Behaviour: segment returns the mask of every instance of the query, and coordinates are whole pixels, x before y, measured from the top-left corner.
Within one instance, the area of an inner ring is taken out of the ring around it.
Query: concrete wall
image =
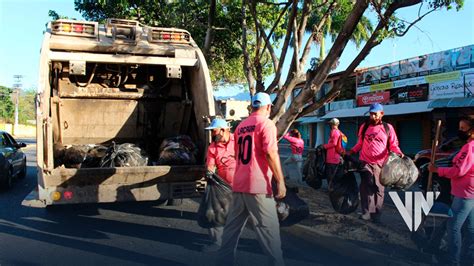
[[[0,129],[9,133],[15,137],[35,137],[36,135],[36,127],[31,125],[18,125],[18,127],[14,129],[12,124],[4,124],[0,123]]]

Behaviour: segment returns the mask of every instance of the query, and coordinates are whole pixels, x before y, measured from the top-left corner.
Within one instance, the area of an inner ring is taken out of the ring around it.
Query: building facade
[[[379,66],[356,70],[352,76],[355,80],[355,97],[351,100],[333,102],[311,115],[298,119],[298,126],[308,132],[307,137],[313,147],[326,142],[329,134],[328,120],[335,117],[341,121],[340,129],[348,136],[348,147],[352,147],[357,142],[357,131],[360,126],[368,117],[368,106],[376,102],[384,104],[384,121],[390,122],[394,126],[397,133],[402,151],[408,155],[414,155],[417,151],[431,147],[431,141],[434,137],[434,125],[439,118],[443,123],[442,140],[446,140],[456,135],[459,118],[463,116],[474,116],[474,45],[459,48],[402,60]],[[326,87],[323,91],[328,91],[340,75],[336,72],[328,77]]]

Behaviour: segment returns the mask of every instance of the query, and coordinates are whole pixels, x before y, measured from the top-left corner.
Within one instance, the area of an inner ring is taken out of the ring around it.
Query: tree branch
[[[285,60],[286,54],[288,50],[288,46],[292,32],[293,25],[293,21],[296,19],[297,15],[297,6],[298,2],[297,0],[293,0],[292,7],[292,11],[288,20],[286,36],[282,47],[282,51],[280,57],[280,61],[277,68],[277,73],[276,71],[275,76],[272,82],[268,88],[274,88],[279,82],[281,76],[282,68],[283,64]]]
[[[410,23],[406,30],[399,33],[395,27],[393,30],[394,34],[399,37],[403,37],[409,30],[412,27],[418,22],[422,19],[427,15],[437,10],[438,9],[432,9],[421,16],[417,18],[417,19]]]
[[[207,29],[205,39],[203,50],[203,55],[204,53],[205,58],[209,58],[209,56],[210,48],[214,38],[214,34],[213,27],[215,18],[216,8],[216,0],[211,0],[210,3],[209,9],[208,20]]]

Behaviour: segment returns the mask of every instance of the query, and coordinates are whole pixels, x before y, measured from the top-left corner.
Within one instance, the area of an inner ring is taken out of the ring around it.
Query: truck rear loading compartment
[[[209,71],[202,53],[186,31],[172,28],[155,28],[132,23],[134,36],[117,36],[107,31],[110,27],[120,27],[124,20],[109,20],[110,25],[100,26],[95,22],[87,22],[64,20],[53,22],[54,28],[48,25],[41,51],[39,92],[37,104],[37,137],[38,189],[28,196],[22,204],[35,207],[59,204],[157,200],[196,197],[205,186],[205,154],[211,135],[204,129],[215,114]],[[64,163],[59,156],[66,149],[80,149],[91,146],[113,150],[121,145],[134,145],[142,149],[140,153],[146,160],[139,164],[105,164],[103,159],[98,165]],[[188,137],[194,146],[189,149],[192,159],[186,162],[163,160],[163,143],[179,137]],[[72,32],[74,24],[95,30]],[[175,41],[176,34],[186,37]],[[130,29],[130,25],[126,23],[125,28]]]

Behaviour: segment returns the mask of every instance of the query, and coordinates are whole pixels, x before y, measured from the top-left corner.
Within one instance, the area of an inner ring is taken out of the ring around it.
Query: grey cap
[[[328,123],[332,125],[339,125],[340,123],[340,121],[336,118],[332,118]]]

